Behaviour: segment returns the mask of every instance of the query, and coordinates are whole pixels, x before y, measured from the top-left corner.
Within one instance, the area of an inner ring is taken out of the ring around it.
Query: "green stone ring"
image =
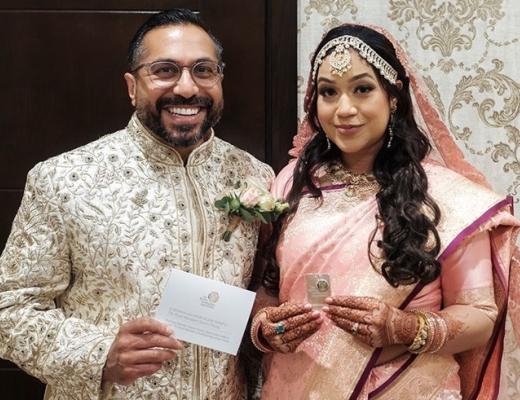
[[[275,328],[276,335],[277,334],[283,334],[285,331],[285,325],[282,323],[278,323]]]

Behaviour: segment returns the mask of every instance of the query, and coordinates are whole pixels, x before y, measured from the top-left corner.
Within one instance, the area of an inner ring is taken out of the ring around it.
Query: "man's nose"
[[[174,86],[173,89],[174,94],[179,95],[185,98],[189,98],[193,96],[198,94],[199,88],[191,76],[189,68],[184,67],[181,72],[181,76]]]

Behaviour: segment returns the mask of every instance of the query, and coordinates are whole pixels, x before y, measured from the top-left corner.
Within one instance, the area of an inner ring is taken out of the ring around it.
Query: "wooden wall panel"
[[[5,243],[9,234],[14,216],[19,206],[21,198],[23,192],[20,190],[0,190],[0,206],[1,204],[0,213],[0,253],[3,251]]]
[[[0,113],[0,125],[2,133],[2,146],[0,150],[0,186],[10,188],[23,187],[27,171],[37,162],[59,153],[89,142],[104,134],[124,127],[131,112],[122,75],[125,70],[125,56],[130,26],[137,26],[146,16],[138,14],[65,14],[52,12],[36,13],[0,13],[0,37],[5,39],[7,43],[0,46],[0,73],[10,79],[1,83],[3,95],[9,98],[8,112]]]
[[[15,368],[12,364],[2,360],[0,360],[0,380],[2,387],[0,394],[1,398],[7,400],[36,400],[43,399],[44,387],[40,382]]]
[[[267,13],[270,17],[267,22],[266,51],[267,56],[266,63],[266,136],[266,158],[277,172],[286,165],[289,159],[287,152],[292,146],[292,140],[297,128],[297,76],[297,35],[292,33],[297,32],[296,1],[280,1],[274,0],[267,3]]]
[[[225,103],[224,115],[216,130],[217,135],[249,151],[278,170],[287,162],[286,154],[295,130],[296,112],[296,0],[198,0],[28,0],[1,0],[0,6],[0,118],[0,251],[3,250],[16,211],[19,205],[27,173],[37,162],[89,142],[105,134],[124,127],[132,111],[122,76],[126,68],[126,52],[129,41],[137,28],[152,12],[173,7],[185,7],[198,10],[224,46],[225,78],[223,83]],[[8,362],[0,359],[1,398],[12,400],[42,399],[43,385]]]

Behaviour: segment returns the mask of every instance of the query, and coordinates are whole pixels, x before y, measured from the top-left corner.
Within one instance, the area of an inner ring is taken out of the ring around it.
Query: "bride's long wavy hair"
[[[376,195],[378,210],[373,233],[367,242],[371,262],[374,266],[371,248],[375,245],[380,248],[384,256],[380,271],[389,284],[395,287],[418,282],[429,283],[440,275],[440,265],[436,258],[440,250],[440,240],[436,227],[440,218],[440,209],[427,192],[428,181],[421,162],[432,149],[427,137],[420,129],[415,121],[410,93],[410,81],[403,66],[398,59],[391,43],[385,36],[365,26],[346,24],[330,30],[320,42],[311,61],[311,68],[320,49],[332,39],[345,35],[358,37],[371,47],[398,72],[398,80],[402,82],[402,87],[391,84],[373,67],[375,73],[388,96],[397,100],[397,109],[394,114],[393,141],[391,146],[387,147],[389,135],[385,133],[385,142],[376,156],[373,167],[373,173],[381,188]],[[263,251],[266,262],[262,282],[265,288],[274,293],[278,293],[279,281],[279,269],[276,262],[275,251],[280,235],[296,212],[300,201],[304,194],[322,200],[322,192],[313,179],[313,174],[320,166],[341,161],[341,152],[334,144],[328,151],[326,136],[317,122],[317,88],[310,76],[307,106],[307,121],[316,133],[306,145],[297,160],[293,175],[292,186],[287,197],[290,206],[288,212],[275,223],[272,234]],[[377,227],[382,225],[381,241],[375,239]]]

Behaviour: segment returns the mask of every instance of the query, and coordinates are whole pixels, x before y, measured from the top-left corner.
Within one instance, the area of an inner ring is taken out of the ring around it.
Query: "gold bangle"
[[[251,340],[254,346],[260,351],[264,353],[271,352],[274,350],[266,346],[261,343],[259,336],[261,334],[262,314],[267,318],[267,313],[262,308],[255,316],[252,321],[251,325],[250,334]]]
[[[425,346],[428,338],[428,330],[429,326],[427,318],[425,314],[417,310],[413,310],[414,314],[416,315],[419,326],[415,337],[412,343],[408,348],[408,351],[416,354],[421,352]]]
[[[439,351],[443,347],[447,340],[447,326],[445,321],[443,317],[437,313],[433,312],[428,312],[427,315],[429,322],[435,326],[431,343],[425,351],[431,353],[435,353]]]

